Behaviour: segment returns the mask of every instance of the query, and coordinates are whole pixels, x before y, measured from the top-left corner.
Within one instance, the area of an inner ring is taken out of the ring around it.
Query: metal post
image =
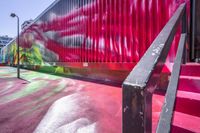
[[[185,6],[184,13],[182,19],[182,33],[186,33],[187,36],[187,19],[186,8]],[[187,52],[186,45],[187,43],[185,43],[183,55],[183,59],[182,60],[183,64],[186,64],[187,60]],[[187,42],[187,38],[186,41]]]
[[[191,53],[190,51],[191,55],[190,53],[191,59],[193,62],[195,59],[195,33],[196,29],[194,28],[196,28],[195,23],[196,19],[195,21],[196,17],[196,11],[195,13],[196,9],[196,1],[194,0],[192,0],[192,6],[191,4],[192,8],[191,10],[192,14],[191,15],[192,19],[190,20],[192,20],[191,29],[192,30],[191,33],[191,43],[190,47],[191,51],[190,49]]]
[[[125,133],[134,133],[132,132],[141,133],[151,133],[152,129],[152,93],[145,90],[147,88],[145,88],[138,86],[133,86],[125,83],[124,85],[123,83],[123,113],[122,111],[123,119],[123,128],[122,132]]]
[[[19,53],[19,18],[15,13],[11,13],[10,16],[14,18],[15,17],[17,17],[17,78],[20,78],[20,69],[19,56],[20,56]]]
[[[20,78],[20,69],[19,56],[20,56],[19,53],[19,17],[17,16],[16,15],[17,19],[17,77]]]

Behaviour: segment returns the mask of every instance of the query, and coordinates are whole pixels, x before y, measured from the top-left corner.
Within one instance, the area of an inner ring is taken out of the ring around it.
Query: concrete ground
[[[0,133],[20,133],[43,132],[47,133],[54,132],[68,132],[85,131],[86,127],[91,130],[86,132],[100,131],[107,132],[121,132],[121,87],[116,87],[84,81],[61,77],[27,70],[21,70],[21,79],[16,79],[16,68],[8,67],[0,67]],[[51,104],[53,106],[50,108]],[[103,128],[108,127],[110,128]]]
[[[93,82],[68,78],[27,70],[21,70],[21,79],[16,78],[16,68],[0,66],[0,133],[76,133],[121,133],[122,129],[122,88]],[[155,132],[155,128],[157,124],[164,97],[159,95],[153,95],[153,132]]]

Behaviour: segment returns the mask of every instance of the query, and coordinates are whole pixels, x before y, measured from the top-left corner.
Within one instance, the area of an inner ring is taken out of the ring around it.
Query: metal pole
[[[17,16],[16,15],[17,19],[17,77],[20,78],[20,69],[19,56],[20,56],[19,53],[19,17]]]
[[[186,33],[186,38],[187,36],[187,19],[186,8],[185,6],[184,13],[182,19],[182,33]],[[187,60],[187,48],[186,50],[187,38],[186,41],[183,54],[183,60],[182,58],[183,64],[186,64]]]
[[[20,57],[19,52],[19,18],[15,13],[11,13],[10,16],[14,18],[15,17],[17,17],[17,78],[20,78],[20,68],[19,55]]]
[[[195,36],[196,32],[195,34],[195,29],[196,27],[195,26],[196,22],[195,24],[196,19],[195,21],[196,17],[196,11],[195,13],[196,9],[196,1],[194,0],[192,0],[192,36],[191,41],[192,39],[191,44],[191,60],[194,61],[195,59],[195,53],[196,55],[195,50],[195,38],[196,34]]]

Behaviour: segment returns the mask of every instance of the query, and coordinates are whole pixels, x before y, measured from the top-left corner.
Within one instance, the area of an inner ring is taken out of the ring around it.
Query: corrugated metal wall
[[[35,54],[33,50],[30,50],[33,45],[37,45],[40,53],[44,62],[138,62],[154,39],[178,7],[184,0],[61,0],[43,15],[31,26],[22,33],[20,37],[20,46],[31,54]]]

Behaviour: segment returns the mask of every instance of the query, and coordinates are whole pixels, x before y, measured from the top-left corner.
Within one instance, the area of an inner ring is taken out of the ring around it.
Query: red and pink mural
[[[134,66],[133,64],[137,63],[155,38],[181,3],[186,0],[61,0],[54,3],[37,18],[33,24],[22,32],[20,36],[20,62],[25,65],[49,66],[53,63],[66,62],[70,63],[79,62],[106,63],[112,64],[121,63],[127,63],[127,68],[123,67],[118,67],[117,70],[123,70]],[[17,63],[14,55],[16,55],[16,48],[11,48],[8,57],[4,56],[4,61]],[[173,46],[171,54],[173,56],[176,50],[176,46],[174,45]],[[174,44],[178,42],[179,36],[178,33],[175,39]],[[15,42],[9,44],[15,46]]]

